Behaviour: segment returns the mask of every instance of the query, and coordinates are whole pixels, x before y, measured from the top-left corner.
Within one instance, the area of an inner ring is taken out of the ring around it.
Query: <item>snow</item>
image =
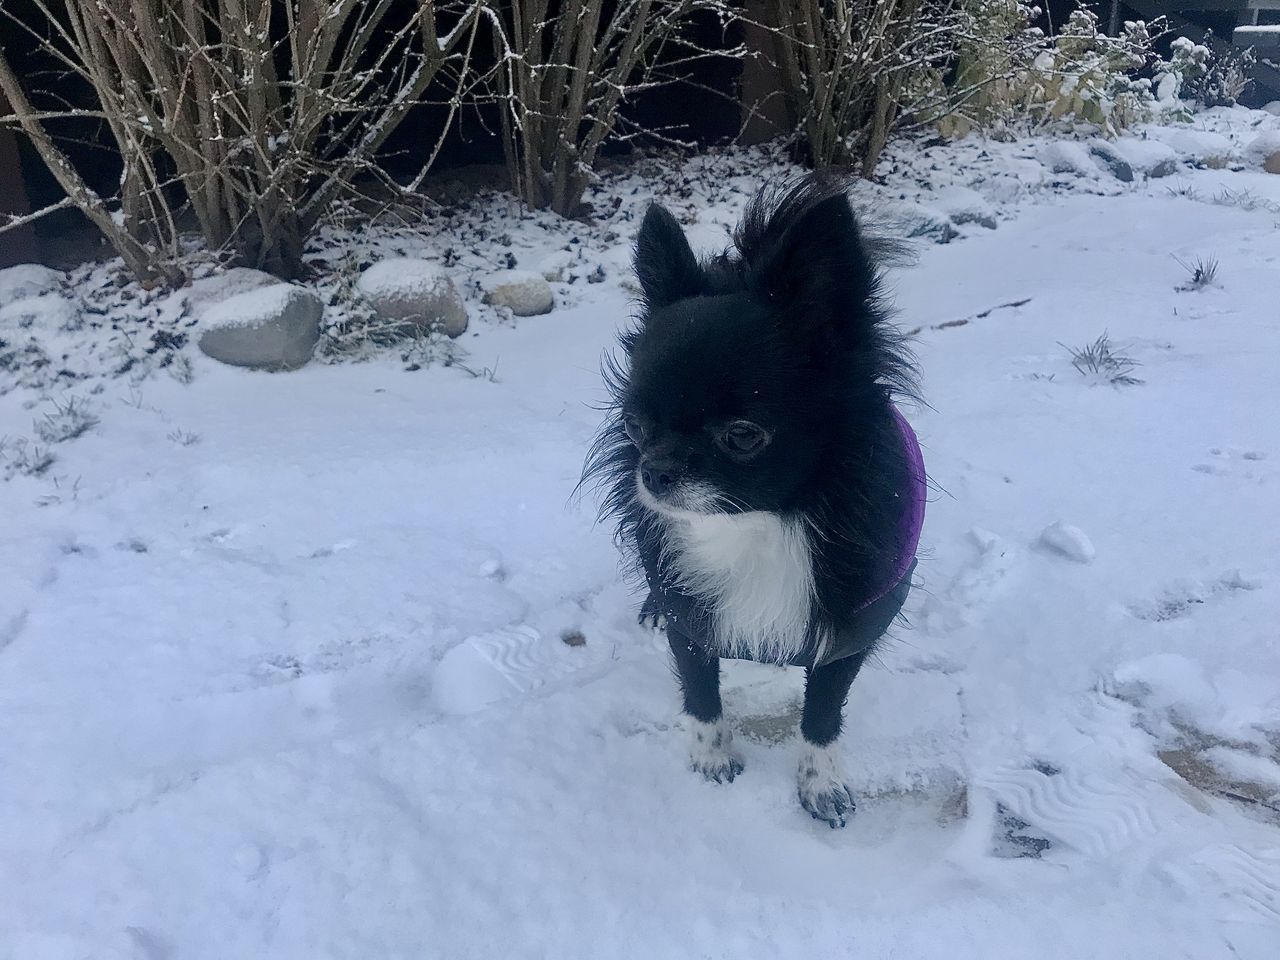
[[[1040,543],[1048,549],[1074,561],[1085,563],[1092,561],[1096,555],[1096,550],[1088,536],[1079,528],[1061,521],[1057,521],[1044,529],[1040,536]]]
[[[66,275],[49,268],[33,264],[21,264],[0,270],[0,309],[16,301],[61,291],[66,286]]]
[[[332,259],[459,248],[458,276],[475,277],[512,255],[531,265],[571,242],[602,282],[556,283],[557,310],[528,324],[477,312],[465,364],[406,372],[395,354],[267,376],[221,366],[184,347],[192,382],[165,375],[134,331],[180,322],[169,299],[106,293],[99,268],[73,273],[77,294],[108,314],[78,348],[61,334],[39,380],[16,358],[0,365],[0,432],[11,444],[68,397],[93,396],[98,425],[55,448],[53,466],[0,484],[0,891],[0,955],[8,958],[629,957],[1272,958],[1280,925],[1280,840],[1275,809],[1219,790],[1223,776],[1274,789],[1280,724],[1280,524],[1274,523],[1280,449],[1274,297],[1280,179],[1255,169],[1184,169],[1176,183],[1051,177],[1037,161],[1045,143],[970,141],[948,147],[895,144],[868,199],[928,205],[936,189],[963,185],[998,213],[997,230],[966,223],[950,244],[919,243],[917,261],[889,276],[903,326],[916,327],[928,407],[910,410],[935,486],[908,620],[854,686],[840,749],[859,807],[843,832],[811,821],[796,801],[798,672],[736,662],[725,667],[725,706],[745,768],[732,784],[707,784],[687,770],[687,740],[662,636],[640,627],[607,530],[571,494],[600,412],[599,358],[634,307],[625,272],[636,212],[655,193],[677,210],[701,249],[717,249],[768,162],[731,152],[665,170],[653,164],[597,187],[626,198],[616,218],[592,228],[479,202],[434,234],[333,236]],[[1066,353],[1104,333],[1142,364],[1142,385],[1092,389]],[[1239,150],[1280,118],[1234,109],[1199,115],[1196,124]],[[1083,565],[1035,546],[1059,517],[1089,532],[1097,557]],[[1171,256],[1219,258],[1219,286],[1193,296],[1173,289],[1185,275]],[[112,367],[114,323],[140,343],[125,374]]]
[[[1248,143],[1244,150],[1244,155],[1247,159],[1260,164],[1273,155],[1280,153],[1280,130],[1270,130],[1262,133]]]
[[[448,289],[451,282],[448,272],[441,266],[411,257],[392,257],[376,263],[362,273],[356,284],[360,292],[371,299],[390,297],[417,300],[438,296]]]

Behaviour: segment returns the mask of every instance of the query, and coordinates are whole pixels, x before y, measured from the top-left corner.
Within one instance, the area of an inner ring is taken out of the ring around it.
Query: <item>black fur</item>
[[[749,204],[729,251],[699,264],[674,218],[658,205],[648,209],[636,242],[635,267],[643,292],[640,320],[621,337],[621,354],[606,360],[605,375],[612,397],[608,418],[588,457],[583,479],[604,487],[602,513],[614,519],[620,547],[643,570],[654,594],[645,613],[664,611],[689,714],[708,723],[719,719],[718,662],[713,653],[699,662],[693,652],[711,650],[706,634],[711,614],[701,597],[682,594],[669,570],[663,540],[665,520],[637,500],[637,473],[642,461],[681,490],[713,489],[718,512],[765,511],[807,522],[816,586],[809,620],[814,642],[840,636],[871,584],[882,582],[896,557],[906,464],[891,405],[894,398],[915,395],[914,365],[900,338],[887,321],[878,272],[841,182],[810,177],[765,190]],[[802,732],[810,743],[821,747],[837,737],[845,695],[870,647],[866,645],[844,660],[812,669]],[[771,439],[763,449],[743,457],[726,446],[733,423],[759,424]],[[643,437],[640,446],[629,437],[627,422]]]

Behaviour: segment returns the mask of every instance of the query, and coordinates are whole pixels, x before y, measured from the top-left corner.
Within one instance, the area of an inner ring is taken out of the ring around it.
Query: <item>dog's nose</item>
[[[680,470],[678,465],[670,461],[653,461],[641,465],[641,477],[645,487],[653,495],[660,498],[665,496],[679,479]]]

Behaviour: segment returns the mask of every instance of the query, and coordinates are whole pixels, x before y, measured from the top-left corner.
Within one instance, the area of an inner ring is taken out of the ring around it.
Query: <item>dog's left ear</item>
[[[749,284],[798,321],[831,329],[866,315],[865,308],[875,295],[876,269],[866,250],[842,180],[823,181],[812,176],[757,196],[749,205],[734,240],[743,260]]]
[[[705,280],[703,273],[680,226],[669,211],[655,203],[648,208],[642,223],[636,243],[634,267],[649,308],[660,307],[702,292]]]

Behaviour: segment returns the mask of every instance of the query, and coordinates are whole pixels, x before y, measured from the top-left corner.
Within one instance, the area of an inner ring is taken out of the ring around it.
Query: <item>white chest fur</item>
[[[805,647],[815,586],[808,533],[801,521],[784,519],[773,513],[755,512],[739,514],[718,514],[667,518],[664,558],[676,574],[678,587],[703,599],[714,612],[715,639],[721,655],[782,663]]]

